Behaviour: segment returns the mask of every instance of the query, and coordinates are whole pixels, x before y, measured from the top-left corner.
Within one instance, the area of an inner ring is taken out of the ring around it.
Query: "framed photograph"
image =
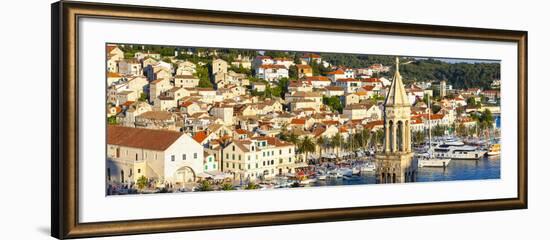
[[[58,239],[100,236],[275,225],[527,208],[527,32],[520,31],[290,16],[61,1],[52,5],[52,234]]]

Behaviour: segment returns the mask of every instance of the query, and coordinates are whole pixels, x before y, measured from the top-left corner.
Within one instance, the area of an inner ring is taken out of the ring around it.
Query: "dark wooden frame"
[[[51,9],[52,23],[52,70],[51,81],[52,85],[51,158],[52,163],[51,174],[51,235],[59,239],[98,236],[149,233],[244,227],[380,218],[423,215],[518,209],[527,208],[527,31],[517,31],[429,25],[366,21],[230,12],[136,6],[62,1],[53,4]],[[502,199],[413,204],[295,211],[191,217],[88,223],[79,223],[78,218],[78,94],[77,63],[78,33],[78,19],[84,17],[126,19],[146,21],[178,22],[309,30],[340,32],[373,33],[377,34],[500,41],[518,43],[518,80],[517,84],[518,98],[518,154],[517,158],[518,170],[518,196],[514,198]]]

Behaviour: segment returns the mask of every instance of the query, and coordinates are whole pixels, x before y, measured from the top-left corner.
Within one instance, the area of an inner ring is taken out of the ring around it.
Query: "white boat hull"
[[[450,158],[444,159],[433,158],[431,159],[419,159],[418,162],[418,167],[447,167],[451,161],[451,159]]]

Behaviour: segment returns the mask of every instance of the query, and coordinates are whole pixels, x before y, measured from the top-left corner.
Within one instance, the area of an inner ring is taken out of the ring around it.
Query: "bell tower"
[[[376,179],[378,183],[397,183],[412,182],[416,181],[417,169],[417,163],[413,156],[411,145],[411,130],[410,126],[411,122],[411,105],[408,99],[399,69],[399,58],[396,57],[395,73],[384,103],[384,147],[382,152],[376,154]]]

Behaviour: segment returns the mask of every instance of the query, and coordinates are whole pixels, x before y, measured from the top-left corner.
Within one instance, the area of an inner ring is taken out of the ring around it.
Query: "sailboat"
[[[447,167],[451,160],[451,158],[443,158],[434,156],[434,151],[433,146],[431,140],[431,116],[430,99],[428,94],[428,123],[429,137],[429,141],[428,145],[429,147],[427,153],[423,154],[420,154],[418,160],[418,167]]]

